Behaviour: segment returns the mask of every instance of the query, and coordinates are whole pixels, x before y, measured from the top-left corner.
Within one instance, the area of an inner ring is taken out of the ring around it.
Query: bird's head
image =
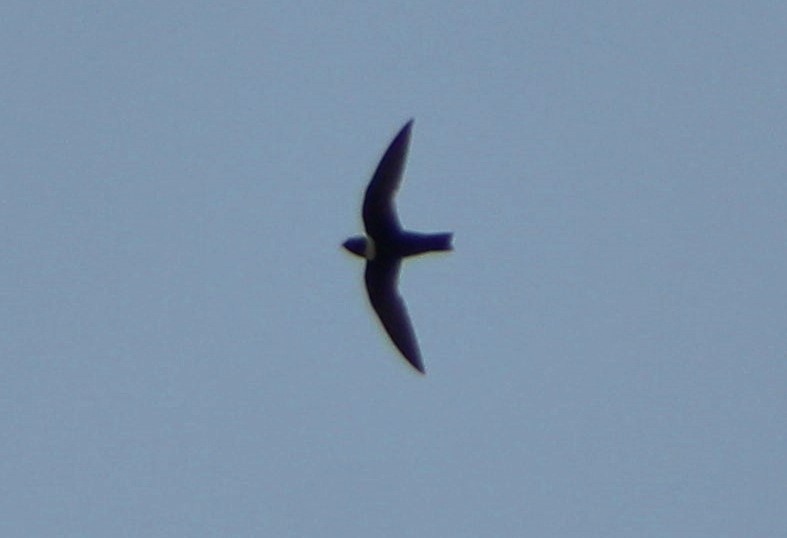
[[[370,239],[363,236],[356,236],[348,239],[341,245],[350,252],[358,256],[368,259],[372,259],[374,256],[374,244]]]

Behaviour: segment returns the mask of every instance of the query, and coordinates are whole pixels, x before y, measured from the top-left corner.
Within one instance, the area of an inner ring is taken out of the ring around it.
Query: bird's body
[[[424,374],[424,369],[417,341],[404,303],[397,290],[398,275],[402,259],[434,251],[452,251],[452,233],[427,234],[405,231],[401,226],[395,209],[394,198],[401,181],[409,143],[412,124],[411,119],[400,131],[391,143],[382,158],[367,188],[363,204],[362,213],[367,236],[359,236],[348,239],[343,245],[349,251],[366,259],[365,282],[370,301],[394,344],[415,369]]]
[[[350,251],[370,261],[380,258],[400,258],[409,257],[436,251],[448,251],[452,250],[451,242],[453,234],[449,233],[426,234],[404,231],[392,241],[384,241],[379,243],[368,237],[358,236],[348,239],[344,245]]]

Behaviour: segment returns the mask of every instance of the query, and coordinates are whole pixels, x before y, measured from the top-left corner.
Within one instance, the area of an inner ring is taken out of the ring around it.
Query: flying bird
[[[423,234],[404,230],[399,221],[393,200],[401,182],[410,139],[413,120],[409,120],[402,128],[387,148],[366,190],[362,208],[362,214],[366,235],[349,238],[342,246],[352,253],[366,259],[365,282],[370,302],[391,339],[406,360],[421,373],[425,372],[415,333],[404,302],[397,289],[398,277],[403,258],[435,251],[452,251],[452,233]]]

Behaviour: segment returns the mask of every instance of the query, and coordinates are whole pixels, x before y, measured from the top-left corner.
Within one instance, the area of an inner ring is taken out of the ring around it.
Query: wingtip
[[[408,122],[406,122],[399,132],[396,138],[400,140],[403,140],[405,144],[409,145],[412,133],[412,130],[414,119],[411,118]]]
[[[407,360],[410,364],[418,373],[422,375],[426,375],[425,369],[420,357],[413,359],[406,357]]]

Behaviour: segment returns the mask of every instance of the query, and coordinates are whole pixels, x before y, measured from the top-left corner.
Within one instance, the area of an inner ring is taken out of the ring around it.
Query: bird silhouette
[[[366,191],[363,203],[362,214],[366,236],[351,237],[343,243],[344,248],[356,255],[366,259],[365,282],[370,302],[391,339],[406,360],[419,372],[425,373],[422,358],[413,327],[404,302],[397,289],[399,272],[403,258],[435,251],[452,251],[452,233],[423,234],[404,230],[399,221],[394,202],[395,195],[401,183],[414,120],[410,119],[402,128],[390,144],[379,163]]]

